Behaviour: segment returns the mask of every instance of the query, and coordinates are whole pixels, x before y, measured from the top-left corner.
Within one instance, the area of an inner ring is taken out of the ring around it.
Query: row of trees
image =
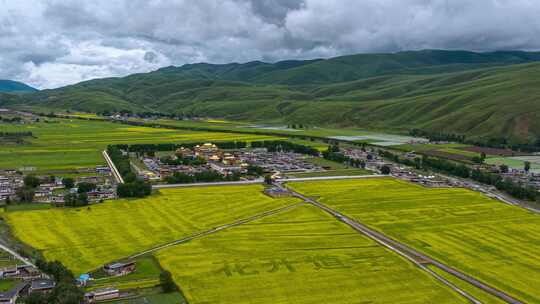
[[[137,197],[141,198],[150,195],[152,191],[152,187],[150,183],[137,179],[136,180],[128,183],[120,184],[117,187],[117,193],[119,197]]]
[[[333,161],[341,163],[345,163],[350,166],[353,167],[365,169],[366,164],[363,160],[357,159],[353,159],[347,156],[340,152],[339,146],[335,145],[330,145],[327,150],[323,152],[323,158]]]
[[[199,182],[209,182],[232,181],[236,181],[240,180],[240,173],[235,173],[226,176],[214,171],[205,171],[201,172],[191,174],[193,175],[177,172],[172,175],[165,178],[166,182],[170,184],[196,183]]]
[[[459,134],[452,134],[440,132],[433,132],[417,129],[413,129],[408,133],[412,136],[428,138],[431,141],[449,141],[469,144],[482,147],[487,147],[501,149],[510,149],[515,151],[532,152],[540,152],[540,138],[537,138],[536,141],[528,143],[510,143],[507,138],[497,137],[492,137],[480,140],[467,139],[465,135]]]
[[[418,157],[413,160],[402,158],[398,155],[384,150],[379,150],[379,154],[383,157],[391,160],[395,162],[410,166],[414,166],[418,169],[430,169],[436,171],[463,178],[470,178],[481,183],[494,186],[499,190],[503,191],[519,199],[536,200],[540,198],[535,188],[531,186],[525,186],[519,183],[514,182],[508,178],[503,178],[500,174],[487,172],[477,169],[472,169],[464,164],[462,164],[435,157],[422,156],[422,158]]]
[[[4,117],[0,116],[0,121],[6,123],[20,123],[22,120],[22,118],[17,116],[9,118],[10,117]]]
[[[466,138],[466,136],[461,134],[452,134],[440,132],[431,132],[419,129],[413,129],[409,131],[409,134],[414,137],[420,137],[427,138],[431,141],[439,141],[460,142],[465,142]]]
[[[150,195],[152,190],[151,184],[147,182],[141,180],[137,178],[135,174],[131,171],[131,167],[129,157],[126,155],[124,155],[118,146],[109,145],[107,148],[107,152],[112,161],[115,165],[117,169],[124,179],[124,183],[117,186],[117,193],[119,197],[144,197]]]
[[[289,124],[288,123],[287,128],[292,129],[307,129],[308,127],[307,125],[299,124]]]
[[[180,147],[193,148],[198,145],[204,144],[200,142],[193,142],[191,143],[171,143],[149,144],[115,145],[116,148],[120,149],[125,151],[138,153],[143,154],[149,154],[154,153],[160,151],[174,151]],[[215,144],[218,148],[223,149],[241,149],[247,147],[248,142],[240,141],[228,141],[226,142],[216,142]]]
[[[34,133],[30,132],[0,132],[0,137],[11,138],[32,137]]]

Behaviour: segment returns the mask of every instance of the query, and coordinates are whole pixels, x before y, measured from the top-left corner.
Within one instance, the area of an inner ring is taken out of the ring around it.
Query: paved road
[[[242,181],[220,182],[208,182],[200,183],[178,184],[171,184],[153,185],[152,188],[155,189],[179,188],[190,187],[203,187],[214,186],[237,185],[242,185],[259,184],[264,183],[264,179],[256,179],[254,180]]]
[[[154,189],[180,188],[185,187],[200,187],[213,186],[236,185],[241,185],[260,184],[264,183],[264,179],[260,178],[259,179],[244,181],[218,182],[195,183],[185,184],[171,184],[155,185],[151,187]],[[355,179],[378,178],[387,176],[389,175],[363,175],[361,176],[339,176],[317,177],[295,178],[285,178],[277,179],[276,182],[286,182],[309,181],[332,180],[349,179]]]
[[[388,177],[388,175],[381,175],[376,174],[372,175],[368,175],[350,176],[332,176],[316,177],[294,178],[285,178],[275,180],[278,182],[292,182],[309,181],[330,180],[334,180],[355,179],[364,179],[373,178]]]
[[[110,158],[106,150],[105,149],[102,153],[102,154],[111,170],[113,176],[118,183],[124,183],[124,181],[122,177],[118,171],[114,164]]]
[[[327,212],[346,224],[382,245],[407,258],[425,270],[429,270],[424,264],[430,264],[468,283],[506,302],[513,304],[522,304],[524,303],[503,292],[491,286],[477,280],[458,270],[444,264],[434,259],[380,233],[358,222],[353,220],[342,214],[320,203],[297,192],[293,192],[294,196],[298,197],[311,204]],[[473,303],[481,303],[471,295],[444,279],[436,275],[435,277],[450,287],[457,292],[463,295]],[[427,272],[434,274],[431,270]]]
[[[301,202],[292,205],[269,211],[264,212],[256,215],[227,224],[194,234],[187,237],[164,244],[155,247],[133,255],[128,258],[130,259],[134,259],[141,256],[173,246],[190,241],[191,240],[203,237],[227,229],[247,223],[253,221],[287,211],[297,207],[306,203]]]

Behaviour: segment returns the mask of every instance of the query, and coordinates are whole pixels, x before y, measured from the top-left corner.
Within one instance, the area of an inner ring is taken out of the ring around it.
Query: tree
[[[172,278],[172,274],[168,271],[162,271],[160,274],[160,283],[165,293],[169,293],[172,292],[177,291],[177,287]]]
[[[88,197],[87,195],[84,191],[83,193],[77,194],[66,194],[64,197],[64,204],[65,206],[74,207],[79,207],[88,205]]]
[[[24,303],[27,304],[45,304],[49,303],[49,295],[38,292],[32,292],[25,298],[24,299]]]
[[[481,152],[480,158],[482,161],[483,163],[486,158],[486,153],[485,152]]]
[[[35,194],[35,192],[34,188],[27,186],[26,186],[19,188],[16,192],[16,194],[21,202],[25,202],[29,203],[32,202]]]
[[[509,171],[509,167],[507,165],[503,164],[499,166],[500,171],[503,173],[508,173]]]
[[[386,175],[390,174],[391,170],[389,166],[387,165],[383,165],[381,168],[381,173],[385,175]]]
[[[482,158],[478,156],[474,156],[473,158],[472,156],[472,161],[477,164],[481,164],[483,163],[483,159]]]
[[[265,183],[269,185],[271,185],[273,182],[272,176],[270,175],[265,175],[264,180]]]
[[[130,183],[135,182],[137,178],[135,174],[132,172],[128,172],[128,173],[124,175],[124,180],[126,183]]]
[[[63,183],[64,187],[70,189],[68,188],[73,188],[75,184],[75,182],[73,178],[63,178],[62,181],[62,185]]]
[[[39,302],[40,298],[37,296],[30,296],[38,302],[30,302],[35,304],[44,303],[67,304],[79,304],[83,302],[84,298],[84,293],[81,289],[77,287],[75,278],[72,272],[61,263],[57,261],[47,262],[39,258],[36,262],[36,266],[44,272],[52,276],[57,283],[53,290],[50,294],[46,295],[47,299],[45,302]]]
[[[264,170],[262,167],[254,165],[249,165],[247,168],[247,174],[250,175],[260,176],[264,174]]]
[[[82,182],[77,184],[78,189],[78,193],[86,193],[95,189],[96,189],[97,185],[93,183],[86,182]]]
[[[524,164],[524,168],[525,172],[527,172],[528,173],[530,169],[531,165],[532,164],[528,161],[525,161]]]
[[[33,175],[27,175],[24,179],[24,185],[28,187],[35,188],[39,186],[40,184],[40,179]]]

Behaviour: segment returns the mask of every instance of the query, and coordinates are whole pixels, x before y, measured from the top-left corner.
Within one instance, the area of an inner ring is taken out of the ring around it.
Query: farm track
[[[471,295],[461,289],[435,273],[425,266],[432,265],[494,296],[508,303],[515,304],[525,304],[502,291],[491,286],[479,281],[460,271],[444,264],[391,238],[343,215],[337,211],[326,206],[289,188],[293,195],[323,210],[354,229],[372,239],[378,243],[406,258],[422,269],[427,272],[446,285],[466,298],[473,303],[477,304],[482,303]]]
[[[170,247],[187,242],[191,240],[196,239],[210,235],[218,232],[224,230],[244,224],[260,219],[290,210],[305,204],[305,202],[300,202],[295,204],[286,206],[281,208],[268,211],[259,214],[227,224],[223,225],[204,231],[193,234],[187,237],[164,244],[157,246],[139,253],[133,255],[128,258],[130,259],[134,259],[144,255],[152,253]]]

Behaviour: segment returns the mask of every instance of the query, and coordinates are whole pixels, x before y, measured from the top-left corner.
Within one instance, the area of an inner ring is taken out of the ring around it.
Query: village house
[[[277,187],[269,187],[264,190],[264,193],[269,196],[274,198],[285,197],[291,196],[291,195],[290,191],[285,188]]]
[[[118,289],[114,288],[108,288],[104,289],[100,289],[89,292],[85,294],[85,301],[88,303],[92,303],[100,301],[103,301],[115,299],[120,297],[120,293]]]
[[[113,276],[120,276],[129,274],[135,271],[136,269],[136,265],[135,261],[130,262],[123,263],[121,262],[110,264],[104,266],[104,270],[108,275]]]
[[[37,268],[31,265],[19,265],[21,266],[17,266],[19,273],[18,277],[24,280],[29,280],[42,278],[43,275],[41,271]]]
[[[204,144],[195,146],[194,150],[196,158],[197,157],[202,157],[206,159],[210,159],[210,157],[215,156],[221,157],[220,156],[220,151],[218,147],[214,144],[210,143],[206,143]]]
[[[32,293],[30,292],[48,293],[52,291],[55,286],[56,285],[54,281],[49,279],[36,279],[38,280],[34,280],[31,282],[29,292]]]
[[[11,266],[13,267],[2,268],[4,269],[0,270],[0,278],[4,278],[3,279],[7,278],[11,278],[16,277],[18,276],[20,272],[18,267],[16,266]]]

